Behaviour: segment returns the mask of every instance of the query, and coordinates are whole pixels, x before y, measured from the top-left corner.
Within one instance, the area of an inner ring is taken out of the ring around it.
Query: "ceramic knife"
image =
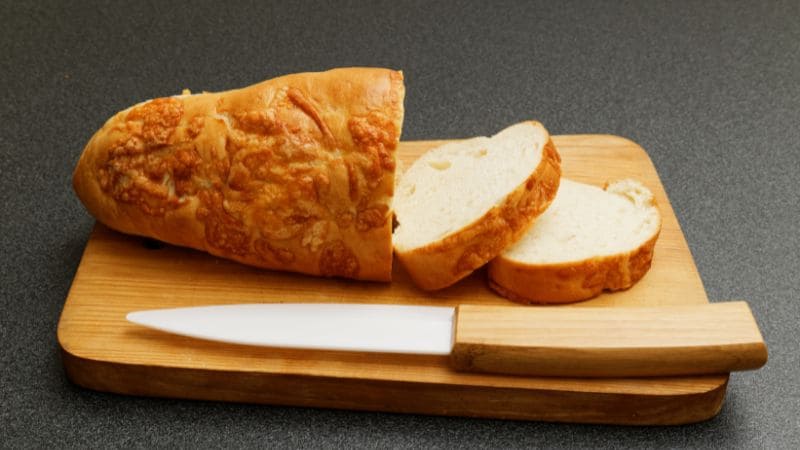
[[[727,302],[690,306],[635,307],[551,307],[463,305],[457,307],[360,304],[288,303],[219,305],[129,312],[126,319],[135,324],[173,334],[233,344],[329,351],[375,352],[429,355],[447,355],[453,370],[534,376],[613,377],[689,375],[721,373],[759,368],[767,362],[767,350],[753,315],[745,302]]]

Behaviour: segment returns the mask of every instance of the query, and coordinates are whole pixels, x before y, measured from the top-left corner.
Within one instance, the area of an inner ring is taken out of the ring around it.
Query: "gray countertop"
[[[787,448],[800,446],[800,394],[797,322],[800,317],[800,193],[800,1],[780,2],[518,2],[328,2],[293,4],[202,2],[180,5],[174,2],[123,2],[111,7],[84,2],[3,2],[0,6],[0,82],[4,99],[0,103],[1,281],[0,436],[4,446],[170,446],[177,445],[371,447],[700,447]],[[644,428],[574,425],[355,412],[127,397],[84,390],[69,383],[63,372],[55,333],[59,314],[93,222],[71,191],[70,174],[88,137],[113,113],[141,100],[190,90],[225,90],[286,73],[352,65],[385,66],[405,70],[407,94],[403,140],[461,137],[495,132],[508,124],[530,118],[541,120],[554,134],[611,133],[634,139],[648,151],[662,178],[712,300],[746,299],[753,309],[769,347],[771,361],[759,371],[733,374],[722,413],[710,421],[689,426]]]

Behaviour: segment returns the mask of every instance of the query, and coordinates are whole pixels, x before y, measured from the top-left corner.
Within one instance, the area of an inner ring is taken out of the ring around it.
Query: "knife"
[[[760,368],[767,362],[767,349],[748,304],[740,301],[687,306],[631,307],[544,307],[461,305],[457,307],[361,304],[328,304],[292,303],[220,305],[129,312],[126,320],[142,326],[189,337],[235,344],[302,349],[437,355],[447,355],[454,370],[536,376],[588,377],[625,377],[713,374]]]

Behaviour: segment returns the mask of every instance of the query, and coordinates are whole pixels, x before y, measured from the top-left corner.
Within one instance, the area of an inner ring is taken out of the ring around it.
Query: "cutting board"
[[[57,330],[67,377],[78,385],[97,390],[132,395],[395,412],[551,421],[621,424],[683,424],[709,419],[721,409],[729,375],[625,379],[540,378],[461,373],[450,370],[446,357],[259,348],[202,341],[137,327],[124,320],[129,311],[156,308],[258,302],[336,302],[441,305],[510,303],[487,288],[483,269],[448,289],[430,294],[416,289],[397,263],[392,284],[326,279],[256,269],[189,250],[117,233],[98,224],[92,231],[66,301]],[[654,192],[664,219],[651,270],[639,283],[627,291],[604,294],[590,301],[562,307],[683,305],[709,302],[681,229],[654,167],[643,148],[628,139],[607,135],[574,135],[553,137],[563,160],[564,177],[600,185],[608,180],[636,177]],[[401,142],[398,155],[406,167],[424,151],[445,141]]]

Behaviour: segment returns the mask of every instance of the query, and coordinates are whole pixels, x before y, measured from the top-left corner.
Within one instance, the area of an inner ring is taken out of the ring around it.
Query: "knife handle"
[[[457,308],[451,364],[455,370],[537,376],[586,377],[628,377],[715,374],[760,368],[767,362],[767,349],[754,318],[746,302],[740,301],[690,306],[632,307],[527,307],[462,305]]]

